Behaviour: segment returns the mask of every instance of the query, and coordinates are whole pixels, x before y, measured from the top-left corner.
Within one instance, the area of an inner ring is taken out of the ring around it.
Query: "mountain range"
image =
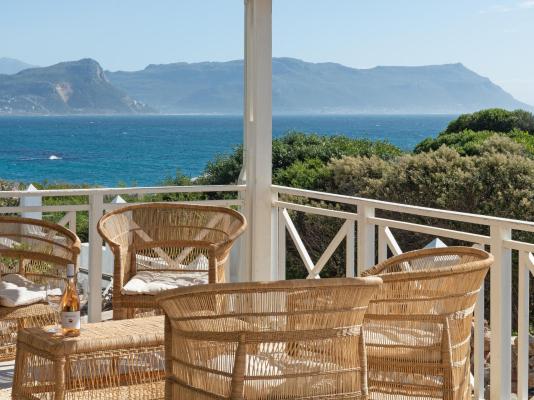
[[[133,99],[109,82],[102,68],[96,61],[89,59],[84,59],[74,62],[65,62],[42,68],[29,68],[12,75],[0,75],[0,114],[126,114],[155,112],[151,108],[138,101]]]
[[[3,57],[0,57],[0,74],[14,74],[19,72],[25,69],[37,67],[35,66],[16,59]]]
[[[66,62],[43,68],[30,68],[11,75],[0,75],[0,114],[30,113],[35,114],[91,114],[170,113],[241,113],[243,109],[243,61],[188,63],[150,65],[139,71],[104,71],[95,60],[85,59],[80,61]],[[273,63],[273,112],[279,114],[293,114],[418,113],[463,113],[491,107],[534,110],[531,106],[521,102],[492,82],[460,64],[453,64],[413,67],[377,67],[369,69],[356,69],[333,63],[312,63],[290,58],[274,58]]]

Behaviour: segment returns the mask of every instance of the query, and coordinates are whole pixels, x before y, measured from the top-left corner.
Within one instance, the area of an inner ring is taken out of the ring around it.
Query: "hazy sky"
[[[534,104],[534,0],[273,0],[273,55],[294,57],[314,62],[331,61],[354,67],[365,68],[380,65],[422,65],[461,62],[478,73],[488,77],[521,100]],[[91,57],[99,61],[107,70],[132,70],[144,68],[147,64],[186,61],[226,60],[243,58],[243,0],[1,0],[0,5],[0,56],[11,57],[42,66],[62,61]]]

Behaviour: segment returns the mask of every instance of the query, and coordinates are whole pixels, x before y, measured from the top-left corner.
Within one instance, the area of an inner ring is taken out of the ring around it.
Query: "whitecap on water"
[[[49,160],[61,160],[62,158],[58,156],[54,155],[50,155],[52,156],[49,156]]]

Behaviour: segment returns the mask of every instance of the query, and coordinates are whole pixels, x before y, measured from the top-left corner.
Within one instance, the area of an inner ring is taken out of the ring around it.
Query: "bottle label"
[[[61,312],[61,324],[63,328],[68,329],[80,329],[80,311],[76,311],[74,312]]]

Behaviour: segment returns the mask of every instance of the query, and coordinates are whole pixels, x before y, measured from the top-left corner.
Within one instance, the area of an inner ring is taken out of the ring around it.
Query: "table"
[[[95,323],[82,325],[81,336],[72,338],[50,333],[47,327],[30,328],[21,330],[18,335],[12,399],[31,399],[42,398],[58,400],[69,399],[91,400],[96,399],[145,399],[155,400],[164,398],[165,359],[164,346],[164,316],[153,317]]]

